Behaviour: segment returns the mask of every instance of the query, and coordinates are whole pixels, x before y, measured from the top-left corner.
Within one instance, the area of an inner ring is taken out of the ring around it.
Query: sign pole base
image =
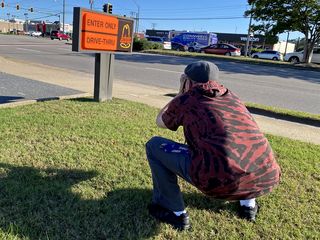
[[[96,53],[95,56],[95,65],[94,86],[94,100],[100,102],[113,99],[112,98],[113,81],[114,69],[114,54],[110,53]]]

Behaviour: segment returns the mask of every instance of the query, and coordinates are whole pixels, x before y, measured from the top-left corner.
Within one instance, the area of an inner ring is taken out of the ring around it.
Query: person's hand
[[[181,94],[185,92],[186,90],[186,83],[188,79],[187,75],[185,74],[181,74],[180,79],[180,85],[179,94]]]

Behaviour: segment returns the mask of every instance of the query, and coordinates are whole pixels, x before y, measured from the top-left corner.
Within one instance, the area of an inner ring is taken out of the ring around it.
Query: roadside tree
[[[274,44],[278,42],[279,40],[277,36],[271,31],[273,26],[274,25],[269,22],[263,22],[260,24],[254,25],[251,27],[254,32],[258,32],[259,34],[263,34],[264,36],[263,44],[262,48],[264,49],[266,44]]]
[[[286,31],[298,31],[304,34],[306,40],[304,46],[304,54],[303,61],[309,63],[311,62],[314,46],[320,39],[320,1],[316,0],[285,0],[287,1],[279,0],[248,0],[248,3],[253,7],[244,14],[248,16],[251,15],[253,19],[262,24],[265,22],[271,23],[271,27],[270,32],[274,34],[282,33]]]

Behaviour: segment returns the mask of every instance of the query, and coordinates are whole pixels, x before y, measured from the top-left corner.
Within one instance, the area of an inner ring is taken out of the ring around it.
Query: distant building
[[[56,30],[62,30],[63,29],[61,25],[63,25],[58,21],[53,22],[35,21],[30,21],[29,20],[27,28],[25,25],[24,30],[26,31],[28,30],[29,32],[38,31],[45,33],[48,35],[51,31]],[[67,24],[65,24],[65,32],[71,34],[73,31],[73,25]]]
[[[157,30],[151,29],[153,30],[147,29],[146,31],[146,35],[149,36],[155,36],[163,38],[165,40],[169,40],[169,35],[170,31],[168,30]]]
[[[139,39],[141,39],[145,38],[145,34],[143,33],[134,33],[134,36]]]
[[[216,33],[218,38],[219,43],[227,43],[238,46],[245,45],[247,41],[247,34],[242,34],[224,33]],[[265,38],[264,35],[255,35],[251,37],[250,37],[249,41],[251,44],[251,41],[253,45],[263,45],[264,43]]]
[[[288,42],[284,41],[281,41],[279,42],[275,44],[274,44],[272,49],[276,51],[278,51],[283,54],[288,53],[294,52],[295,50],[295,44],[293,43]]]
[[[0,21],[0,32],[3,33],[17,33],[19,31],[23,31],[23,23],[14,21]]]

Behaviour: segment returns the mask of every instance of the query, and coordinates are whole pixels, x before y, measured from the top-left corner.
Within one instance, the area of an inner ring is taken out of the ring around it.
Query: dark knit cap
[[[196,82],[202,83],[206,83],[210,80],[218,80],[219,78],[219,71],[218,67],[214,64],[210,62],[204,61],[199,61],[190,64],[185,68],[184,73],[192,80]]]

